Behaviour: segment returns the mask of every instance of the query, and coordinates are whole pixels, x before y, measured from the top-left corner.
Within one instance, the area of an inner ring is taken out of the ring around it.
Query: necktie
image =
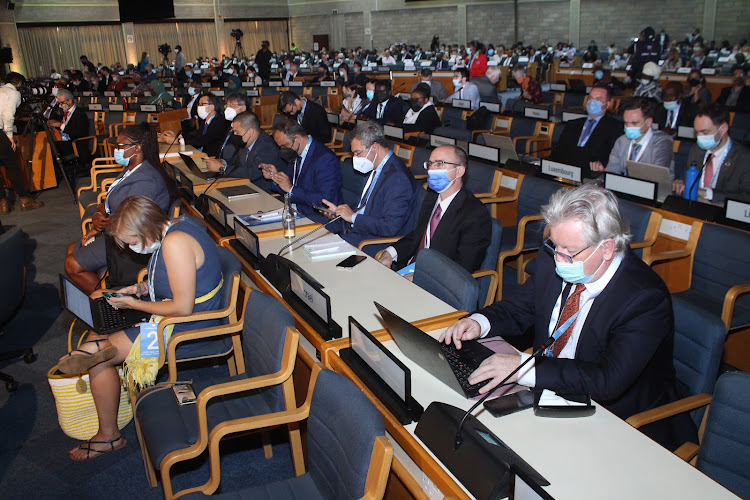
[[[581,147],[585,144],[591,133],[595,120],[593,119],[588,119],[584,125],[581,135],[579,139],[578,146]]]
[[[63,122],[66,123],[67,123],[69,112],[69,110],[66,110],[64,114],[64,118]]]
[[[209,123],[207,122],[205,122],[203,128],[203,135],[205,135],[206,134]]]
[[[418,250],[425,248],[428,233],[429,231],[429,238],[431,242],[436,229],[440,221],[442,209],[439,203],[430,220],[429,226],[422,239],[419,246]]]
[[[670,110],[668,113],[667,123],[666,124],[666,128],[672,128],[673,116],[673,111]]]
[[[638,153],[641,147],[641,145],[637,143],[634,143],[632,147],[630,157],[630,161],[636,161],[637,156],[638,158]]]
[[[706,188],[710,188],[712,184],[714,170],[713,163],[713,154],[710,152],[706,160],[705,170],[704,174],[703,187]]]
[[[381,119],[383,115],[385,104],[386,103],[382,103],[378,105],[377,115],[376,119]]]
[[[561,315],[558,321],[558,325],[562,325],[572,317],[579,309],[580,296],[585,287],[583,284],[577,284],[573,292],[569,296],[566,301]],[[552,350],[554,357],[559,357],[559,355],[567,343],[575,326],[576,321],[574,320],[561,336],[557,340],[552,346]]]

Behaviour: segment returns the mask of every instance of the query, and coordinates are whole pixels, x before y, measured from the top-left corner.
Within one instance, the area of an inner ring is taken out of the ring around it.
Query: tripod
[[[240,59],[246,57],[241,41],[241,38],[237,38],[236,41],[236,47],[235,54],[238,59]]]

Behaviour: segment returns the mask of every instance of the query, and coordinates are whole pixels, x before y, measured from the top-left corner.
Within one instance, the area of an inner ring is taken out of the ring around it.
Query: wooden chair
[[[483,133],[488,133],[495,135],[510,137],[510,132],[513,120],[513,116],[497,115],[493,118],[492,127],[490,130],[477,130],[473,131],[473,135],[474,139]]]
[[[513,138],[514,147],[517,148],[518,142],[522,140],[525,141],[525,152],[528,154],[540,149],[550,148],[552,144],[552,140],[555,124],[551,122],[541,121],[537,121],[535,127],[534,131],[532,136],[520,136]],[[546,151],[540,156],[545,157],[549,156],[550,152]]]
[[[330,149],[334,151],[340,150],[343,148],[344,138],[346,130],[342,128],[335,128],[332,135],[332,140],[325,144]]]
[[[411,169],[413,159],[415,150],[415,146],[401,143],[395,143],[393,150],[394,154],[401,159],[407,168]]]
[[[338,114],[340,112],[342,104],[342,96],[339,91],[338,87],[329,87],[327,94],[327,108],[330,112]]]

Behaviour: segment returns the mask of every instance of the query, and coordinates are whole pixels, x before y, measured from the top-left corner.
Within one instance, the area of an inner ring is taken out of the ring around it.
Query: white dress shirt
[[[14,85],[7,83],[0,88],[0,125],[7,136],[12,140],[15,115],[17,109],[21,102],[21,95]]]

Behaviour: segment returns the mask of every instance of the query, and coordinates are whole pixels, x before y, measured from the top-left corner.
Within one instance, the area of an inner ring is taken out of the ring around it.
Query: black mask
[[[245,147],[246,145],[242,138],[242,135],[232,134],[232,135],[227,143],[236,147],[234,148],[240,149]]]
[[[692,87],[698,86],[700,83],[700,79],[697,79],[693,78],[688,80],[689,85]]]
[[[288,147],[282,146],[280,149],[280,155],[281,159],[288,163],[290,163],[297,159],[298,155],[296,151]]]
[[[423,105],[420,101],[416,100],[411,100],[410,103],[410,107],[414,112],[418,112],[422,107]]]

